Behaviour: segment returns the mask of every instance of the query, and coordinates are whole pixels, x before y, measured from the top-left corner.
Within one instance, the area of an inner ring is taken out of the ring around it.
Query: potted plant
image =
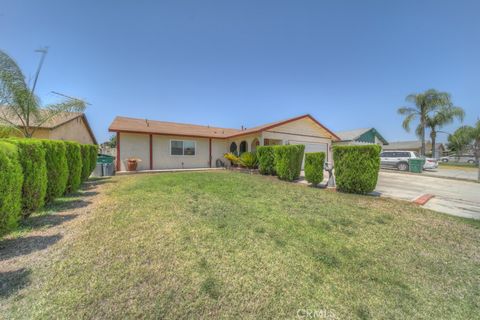
[[[142,161],[141,159],[137,158],[129,158],[125,161],[127,161],[127,170],[130,171],[136,171],[137,169],[138,163]]]

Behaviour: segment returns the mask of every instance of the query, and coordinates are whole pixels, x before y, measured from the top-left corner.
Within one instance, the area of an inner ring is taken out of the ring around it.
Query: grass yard
[[[0,296],[0,315],[6,318],[167,318],[172,319],[191,318],[294,318],[305,316],[307,311],[325,312],[341,319],[402,319],[406,318],[441,319],[478,319],[480,312],[480,224],[428,211],[405,202],[337,193],[279,181],[275,178],[221,171],[198,173],[173,173],[116,177],[106,184],[88,217],[69,231],[76,235],[52,245],[58,248],[27,268],[28,281]]]

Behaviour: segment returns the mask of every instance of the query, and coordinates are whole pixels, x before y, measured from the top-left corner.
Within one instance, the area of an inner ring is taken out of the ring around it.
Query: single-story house
[[[115,132],[117,136],[117,171],[125,171],[127,158],[137,158],[142,160],[138,165],[138,170],[153,170],[164,169],[216,167],[219,160],[226,163],[223,155],[228,152],[235,152],[239,154],[248,151],[255,151],[257,146],[268,145],[305,144],[307,152],[321,151],[326,153],[328,161],[332,162],[332,154],[331,150],[332,142],[340,140],[335,134],[310,115],[306,114],[296,117],[251,128],[236,129],[207,126],[121,117],[116,117],[109,127],[109,132]]]
[[[401,141],[391,142],[386,146],[383,147],[384,150],[397,150],[414,151],[420,154],[421,150],[421,141],[415,140],[413,141]],[[445,151],[445,146],[441,143],[435,143],[435,149],[436,157],[441,157]],[[430,141],[426,141],[426,154],[431,156],[432,145]]]
[[[368,144],[377,144],[381,146],[387,145],[389,144],[387,140],[374,128],[360,128],[362,129],[357,129],[346,131],[336,132],[336,134],[340,139],[339,144],[355,145]]]
[[[34,138],[56,140],[75,141],[84,144],[97,144],[97,141],[85,114],[80,112],[63,112],[53,117],[46,122],[40,125],[33,135]],[[8,121],[22,128],[22,124],[19,118],[14,116],[10,115]],[[2,113],[2,116],[7,116],[7,113]],[[31,122],[35,125],[35,119]],[[0,108],[0,112],[2,112],[1,107]]]

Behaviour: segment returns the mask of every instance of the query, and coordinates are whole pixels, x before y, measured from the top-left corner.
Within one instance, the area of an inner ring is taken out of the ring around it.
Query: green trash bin
[[[425,164],[425,159],[421,158],[410,158],[408,161],[409,167],[409,171],[413,173],[422,173],[424,164]]]

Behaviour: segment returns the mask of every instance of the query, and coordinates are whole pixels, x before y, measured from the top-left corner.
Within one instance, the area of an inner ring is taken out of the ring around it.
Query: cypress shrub
[[[361,194],[365,194],[373,191],[376,187],[380,165],[380,155],[381,147],[377,145],[366,145],[364,146],[334,146],[333,151],[333,155],[335,170],[335,177],[338,191]]]
[[[22,213],[23,217],[27,217],[34,211],[44,206],[47,187],[47,170],[45,158],[45,150],[41,141],[34,139],[9,139],[9,141],[17,145],[19,161],[22,168],[24,178],[22,188]]]
[[[256,150],[256,155],[257,153],[259,171],[261,174],[268,175],[275,175],[275,163],[274,150],[274,146],[259,146]]]
[[[87,180],[90,174],[90,167],[91,169],[90,160],[90,145],[85,144],[81,144],[80,146],[81,150],[81,157],[82,165],[81,176],[81,180],[82,182]]]
[[[66,146],[63,141],[53,140],[42,140],[43,147],[45,148],[46,153],[45,157],[47,170],[47,188],[45,201],[50,204],[54,199],[63,195],[66,189],[68,177],[68,167],[66,153]]]
[[[315,186],[319,184],[319,183],[323,181],[323,176],[325,156],[325,152],[315,152],[313,153],[305,153],[305,165],[304,167],[306,180],[311,183]]]
[[[279,178],[283,180],[292,181],[298,178],[300,175],[304,152],[305,146],[303,145],[284,145],[280,146],[274,146],[274,152],[275,170]]]
[[[65,143],[66,147],[66,151],[68,170],[68,177],[67,182],[66,193],[76,192],[80,186],[81,182],[82,167],[81,148],[79,143],[67,141]]]
[[[96,166],[98,151],[98,146],[96,145],[90,145],[90,161],[89,159],[90,167],[90,174],[95,170]]]
[[[18,155],[18,148],[13,144],[2,141],[0,141],[0,235],[16,227],[21,212],[22,196],[23,174]]]

